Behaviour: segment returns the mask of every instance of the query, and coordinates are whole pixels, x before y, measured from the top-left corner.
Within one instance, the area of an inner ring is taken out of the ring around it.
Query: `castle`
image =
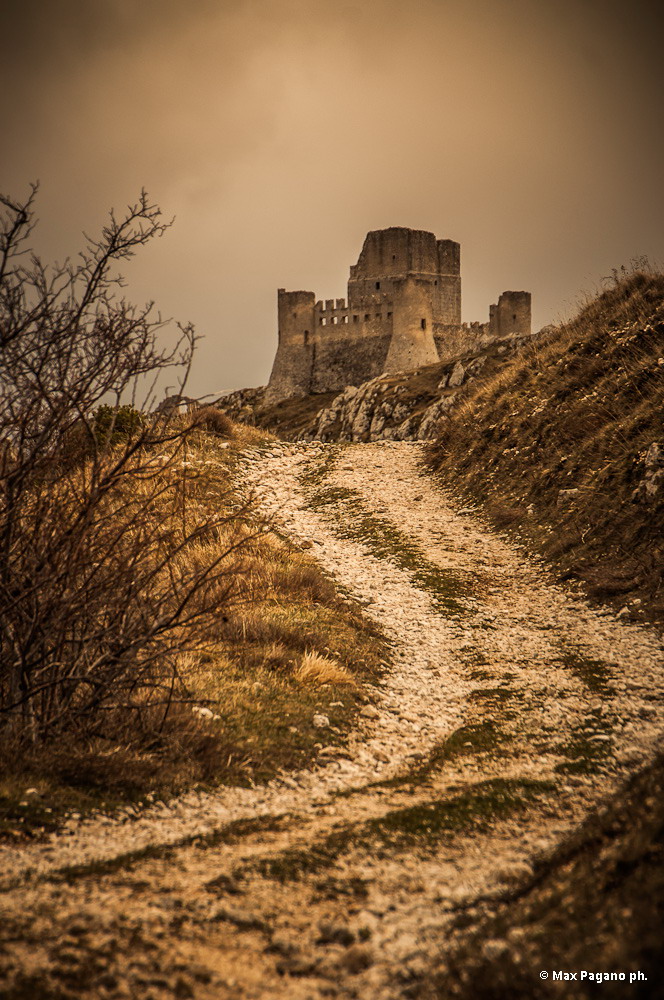
[[[397,227],[367,233],[357,264],[351,265],[347,299],[316,301],[314,292],[278,290],[278,346],[266,395],[268,403],[312,393],[325,393],[360,384],[383,373],[391,374],[429,365],[510,335],[521,336],[531,333],[531,293],[504,291],[496,304],[490,306],[489,323],[461,324],[460,244],[448,239],[437,240],[432,232]]]

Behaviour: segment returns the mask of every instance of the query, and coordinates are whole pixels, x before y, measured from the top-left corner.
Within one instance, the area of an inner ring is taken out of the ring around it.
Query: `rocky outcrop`
[[[317,439],[323,441],[341,440],[359,442],[382,440],[402,441],[422,439],[426,437],[442,414],[455,403],[456,393],[449,393],[416,412],[406,403],[407,387],[395,386],[387,376],[380,376],[357,387],[349,387],[336,397],[328,408],[322,410],[313,426],[301,436],[306,440]]]
[[[487,352],[471,357],[460,358],[441,366],[438,380],[429,391],[418,394],[412,390],[418,374],[402,375],[399,381],[388,375],[381,375],[357,387],[349,386],[321,411],[316,420],[299,438],[306,440],[366,442],[380,440],[400,441],[429,439],[434,437],[439,424],[457,403],[461,389],[481,372],[492,358],[510,353],[523,343],[524,338],[509,337],[493,347],[491,357]]]
[[[383,373],[357,386],[349,385],[330,401],[314,395],[273,404],[266,397],[265,387],[238,390],[219,399],[215,405],[240,422],[274,430],[282,436],[304,440],[368,442],[379,440],[400,441],[429,439],[434,437],[441,420],[448,415],[468,383],[482,372],[493,370],[529,340],[531,336],[510,335],[482,347],[439,363],[405,373]],[[317,410],[316,399],[320,399],[321,408]],[[291,416],[285,411],[290,407],[293,411]],[[307,408],[313,416],[301,412]]]
[[[215,406],[223,411],[233,419],[252,426],[256,424],[256,412],[263,404],[266,390],[265,386],[254,388],[240,389],[225,395],[215,402]]]

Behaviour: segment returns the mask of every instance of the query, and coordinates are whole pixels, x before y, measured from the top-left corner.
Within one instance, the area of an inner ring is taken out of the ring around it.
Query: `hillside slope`
[[[433,436],[441,416],[452,408],[461,397],[461,390],[479,375],[492,374],[504,366],[506,360],[532,341],[532,336],[510,335],[471,351],[466,351],[441,362],[408,372],[378,376],[358,386],[349,386],[340,393],[314,394],[265,405],[265,387],[239,390],[221,398],[215,405],[235,420],[269,430],[286,440],[306,440],[366,442],[380,440],[425,440]]]
[[[655,971],[661,965],[662,917],[664,910],[664,759],[660,756],[627,783],[605,805],[581,825],[575,836],[551,857],[537,866],[531,880],[501,900],[483,901],[470,916],[461,908],[451,933],[448,952],[412,995],[418,1000],[550,1000],[564,995],[567,1000],[587,1000],[601,994],[604,1000],[621,1000],[629,995],[644,1000],[662,1000],[664,985]],[[553,970],[583,971],[603,972],[609,977],[601,983],[588,975],[563,985],[553,979]],[[538,976],[538,970],[548,971],[546,979]]]
[[[496,525],[517,531],[557,565],[563,578],[579,577],[594,598],[619,600],[628,615],[646,610],[648,617],[664,617],[662,574],[664,559],[664,431],[661,423],[664,394],[664,274],[637,272],[622,279],[585,306],[571,322],[558,326],[507,362],[500,371],[474,381],[461,405],[444,417],[429,453],[430,465],[471,500],[481,503]]]

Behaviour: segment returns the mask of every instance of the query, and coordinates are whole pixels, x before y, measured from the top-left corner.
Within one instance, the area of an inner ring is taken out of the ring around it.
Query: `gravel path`
[[[533,859],[548,855],[590,809],[651,755],[661,733],[664,711],[664,659],[657,635],[642,627],[626,625],[550,583],[545,570],[483,526],[472,512],[461,511],[420,469],[420,445],[384,443],[345,447],[286,444],[245,455],[244,477],[288,535],[302,542],[342,587],[359,599],[393,645],[393,666],[344,751],[321,753],[322,765],[304,773],[282,776],[263,788],[188,795],[167,806],[77,822],[45,844],[0,848],[0,920],[13,943],[11,958],[0,953],[0,978],[49,974],[66,996],[238,998],[339,996],[378,1000],[401,997],[444,944],[452,913],[480,896],[499,894],[532,871]],[[149,847],[151,854],[118,864],[114,858]],[[78,876],[62,870],[83,865]]]

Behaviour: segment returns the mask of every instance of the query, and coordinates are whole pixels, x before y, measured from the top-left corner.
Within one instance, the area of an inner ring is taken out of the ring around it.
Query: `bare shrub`
[[[192,427],[202,430],[210,434],[214,434],[226,439],[230,439],[234,437],[234,425],[232,420],[227,414],[213,406],[204,406],[194,411],[192,416],[191,423]]]
[[[0,617],[0,736],[36,743],[59,734],[74,734],[101,745],[113,744],[120,729],[130,738],[166,732],[175,706],[189,700],[178,666],[183,654],[213,631],[221,608],[233,599],[238,567],[236,552],[248,534],[236,531],[237,512],[199,520],[190,503],[196,476],[185,459],[191,424],[145,415],[135,404],[138,389],[167,369],[176,368],[183,390],[196,340],[192,326],[181,326],[173,349],[161,349],[157,335],[163,324],[150,305],[138,310],[117,294],[121,280],[113,267],[168,228],[144,193],[119,221],[112,213],[98,241],[90,241],[77,262],[49,268],[26,249],[33,228],[35,188],[25,203],[0,197]],[[211,536],[217,541],[204,551],[196,543]]]

